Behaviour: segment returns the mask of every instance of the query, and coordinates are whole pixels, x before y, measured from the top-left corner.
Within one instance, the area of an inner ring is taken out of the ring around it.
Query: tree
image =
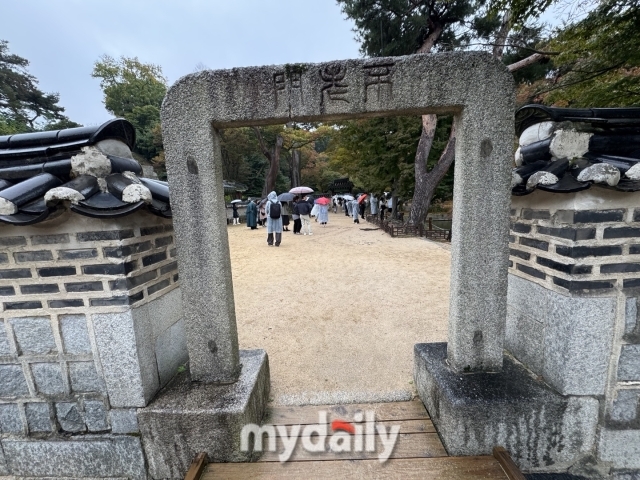
[[[27,71],[29,61],[24,58],[9,52],[8,42],[0,39],[0,135],[49,129],[59,121],[63,129],[81,125],[70,121],[63,113],[65,109],[58,104],[60,96],[56,93],[44,93],[38,87],[38,80]]]
[[[597,6],[582,19],[566,25],[555,31],[546,48],[557,53],[552,59],[553,70],[532,89],[531,97],[548,104],[577,107],[608,107],[635,106],[640,105],[640,26],[640,4],[635,0],[600,0]]]
[[[357,35],[362,44],[361,49],[363,54],[370,56],[401,55],[415,53],[429,53],[437,49],[446,50],[470,47],[472,41],[478,41],[480,46],[490,50],[495,57],[502,59],[508,38],[516,19],[508,10],[499,12],[489,8],[486,0],[338,0],[343,12],[355,22]],[[415,185],[409,222],[415,224],[424,222],[436,188],[454,161],[455,132],[451,132],[450,139],[451,146],[447,146],[438,160],[429,169],[428,161],[437,127],[437,116],[425,114],[422,118],[422,131],[415,153],[414,167]],[[532,57],[522,61],[521,65],[513,68],[521,68],[543,57],[536,52]],[[521,21],[531,15],[528,11],[516,18]]]
[[[132,123],[136,130],[137,137],[135,151],[151,161],[155,157],[163,158],[160,124],[160,108],[167,89],[167,81],[163,74],[160,66],[148,63],[143,63],[136,57],[131,58],[122,56],[117,60],[105,54],[94,65],[92,77],[100,79],[100,85],[104,95],[103,103],[108,111],[116,116],[125,118]]]

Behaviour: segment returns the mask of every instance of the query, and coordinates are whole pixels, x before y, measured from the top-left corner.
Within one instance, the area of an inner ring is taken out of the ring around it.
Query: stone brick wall
[[[0,227],[0,408],[0,435],[4,451],[19,451],[23,457],[42,454],[46,449],[57,453],[63,444],[55,441],[68,435],[97,434],[103,440],[91,443],[88,452],[105,447],[100,442],[115,442],[110,450],[116,451],[124,440],[117,435],[137,433],[136,407],[143,407],[187,359],[172,221],[142,212],[120,219],[104,221],[67,213],[58,219],[31,227]],[[14,459],[2,457],[0,449],[0,471],[19,471]],[[33,439],[52,441],[50,445],[33,446]],[[137,439],[140,460],[144,463]]]
[[[539,191],[524,197],[513,197],[511,215],[509,285],[506,348],[519,360],[564,395],[595,395],[601,403],[596,457],[621,469],[640,469],[640,323],[638,319],[640,296],[640,193],[623,193],[593,187],[588,191],[571,194],[555,194]]]

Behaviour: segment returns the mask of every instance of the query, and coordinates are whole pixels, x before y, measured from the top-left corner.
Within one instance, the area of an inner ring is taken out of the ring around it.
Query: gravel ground
[[[331,214],[326,228],[312,221],[313,235],[307,236],[284,232],[281,247],[267,247],[265,229],[250,230],[244,225],[228,226],[240,349],[264,348],[269,356],[273,402],[285,405],[355,403],[409,400],[415,393],[412,380],[413,360],[413,344],[421,342],[446,341],[449,294],[450,254],[446,246],[418,238],[393,238],[364,221],[358,225],[343,214]]]

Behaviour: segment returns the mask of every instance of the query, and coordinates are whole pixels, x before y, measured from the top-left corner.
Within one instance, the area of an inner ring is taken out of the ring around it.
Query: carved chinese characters
[[[305,64],[288,65],[273,74],[273,86],[275,108],[289,107],[303,103],[303,82],[308,78],[305,83],[308,94],[319,95],[321,111],[332,104],[349,103],[355,100],[350,93],[350,86],[362,90],[363,102],[385,102],[390,100],[392,96],[393,76],[395,69],[395,62],[388,59],[373,59],[366,62],[358,69],[349,69],[346,62],[334,62],[323,65],[315,71],[309,70]],[[318,75],[315,80],[312,75]],[[312,93],[314,89],[318,93]]]

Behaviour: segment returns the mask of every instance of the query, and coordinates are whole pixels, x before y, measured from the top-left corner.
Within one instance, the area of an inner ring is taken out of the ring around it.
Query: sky
[[[104,108],[98,79],[91,78],[92,65],[103,55],[137,57],[143,62],[161,65],[170,85],[182,76],[193,72],[201,65],[211,69],[303,62],[316,62],[361,57],[351,21],[345,18],[334,0],[32,0],[0,0],[2,15],[0,22],[0,39],[9,41],[9,51],[29,60],[29,72],[38,79],[40,89],[47,93],[57,92],[66,115],[72,120],[87,126],[100,124],[112,117]]]

